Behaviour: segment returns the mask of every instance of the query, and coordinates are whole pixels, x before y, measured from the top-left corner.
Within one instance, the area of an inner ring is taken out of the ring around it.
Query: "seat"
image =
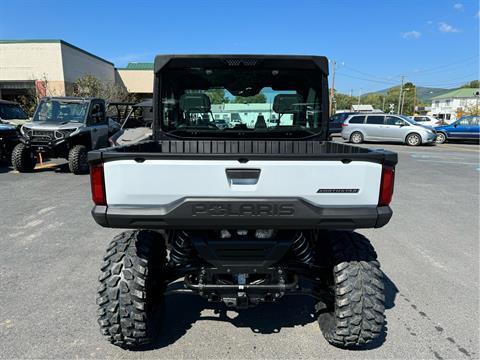
[[[260,114],[260,115],[257,116],[257,118],[256,122],[254,126],[255,129],[260,129],[267,128],[267,125],[264,116]]]
[[[179,102],[180,108],[184,115],[184,119],[188,125],[198,120],[199,124],[205,124],[205,114],[207,118],[206,125],[209,122],[207,114],[211,114],[211,107],[210,98],[206,94],[202,93],[194,93],[192,94],[183,94],[180,98]],[[191,117],[192,114],[199,114],[200,116],[193,119]]]
[[[302,96],[299,94],[279,94],[274,97],[273,105],[272,107],[273,111],[279,114],[277,121],[277,125],[279,125],[282,115],[287,114],[293,114],[293,124],[299,124],[302,119],[305,119],[305,105]]]

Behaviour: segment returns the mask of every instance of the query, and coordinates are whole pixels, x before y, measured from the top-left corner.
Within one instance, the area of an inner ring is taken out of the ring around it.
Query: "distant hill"
[[[431,98],[453,90],[455,89],[436,88],[424,87],[417,87],[417,100],[420,102],[430,102]],[[373,94],[377,93],[380,94],[386,94],[390,88],[388,88],[372,93]]]

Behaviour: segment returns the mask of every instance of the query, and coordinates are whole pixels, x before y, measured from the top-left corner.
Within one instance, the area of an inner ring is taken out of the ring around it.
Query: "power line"
[[[347,65],[344,65],[347,71],[348,70],[353,71],[362,75],[363,75],[374,78],[374,79],[388,81],[388,82],[392,81],[392,77],[388,78],[381,77],[377,75],[367,73],[351,67]]]
[[[344,65],[345,69],[351,71],[364,75],[363,77],[353,75],[342,72],[338,72],[338,75],[351,78],[365,81],[375,83],[391,85],[396,85],[399,83],[392,80],[392,79],[401,75],[400,73],[394,77],[384,78],[386,77],[381,77],[362,71],[346,65]],[[442,70],[459,64],[466,63],[476,60],[480,57],[476,54],[475,56],[467,58],[462,59],[454,62],[449,63],[427,69],[421,70],[414,72],[407,72],[403,74],[412,74],[411,78],[412,77],[421,76],[426,76],[431,75],[438,72],[444,72],[447,70]],[[466,76],[462,77],[465,78]]]
[[[362,80],[370,82],[380,83],[385,84],[394,85],[398,84],[398,82],[386,81],[371,79],[364,78],[351,75],[340,72],[337,72],[337,75]]]
[[[450,63],[431,68],[407,73],[408,74],[413,74],[415,75],[420,73],[421,74],[432,72],[433,72],[440,69],[448,68],[448,67],[464,63],[465,62],[469,62],[473,60],[479,59],[479,55],[475,55],[475,56],[464,59]]]
[[[415,83],[419,86],[427,87],[446,86],[452,86],[456,84],[464,85],[465,81],[472,80],[473,76],[477,75],[478,78],[478,73],[473,75],[466,75],[462,77],[452,79],[444,80],[444,82],[439,83],[429,84]],[[477,79],[473,79],[473,80],[479,80]]]

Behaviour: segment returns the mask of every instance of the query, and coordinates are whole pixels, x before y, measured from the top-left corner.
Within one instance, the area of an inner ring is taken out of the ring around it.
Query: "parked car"
[[[480,136],[480,116],[464,116],[456,121],[449,125],[441,126],[436,128],[437,134],[436,140],[437,144],[442,144],[449,140],[479,140]]]
[[[435,130],[431,128],[417,124],[411,119],[402,115],[376,114],[358,114],[349,116],[343,125],[342,134],[342,138],[356,144],[360,144],[364,141],[383,142],[398,142],[405,143],[411,146],[417,146],[423,144],[434,143],[436,138]]]
[[[5,123],[7,123],[14,126],[19,127],[31,121],[31,120],[24,110],[17,103],[4,100],[0,100],[0,120]]]
[[[16,127],[12,125],[0,121],[0,161],[2,162],[6,161],[10,161],[11,154],[13,149],[19,141],[19,135]]]
[[[75,174],[88,173],[87,153],[88,151],[108,146],[108,134],[113,131],[110,127],[105,115],[105,100],[96,98],[54,97],[46,97],[41,100],[37,108],[31,123],[22,126],[20,142],[14,149],[12,153],[12,165],[18,172],[30,172],[34,169],[38,154],[42,154],[48,157],[68,159],[70,171]]]
[[[152,100],[150,99],[136,104],[132,107],[127,115],[125,120],[122,125],[120,130],[114,134],[109,139],[109,143],[113,146],[132,144],[149,139],[152,134],[153,108]]]
[[[342,125],[347,118],[351,115],[358,114],[355,112],[344,112],[340,113],[337,113],[329,118],[329,135],[338,134],[340,134],[342,130]]]
[[[228,127],[228,124],[226,120],[224,119],[216,119],[214,122],[216,126],[220,129],[224,129]]]
[[[421,125],[429,126],[434,127],[440,126],[442,125],[442,121],[432,116],[428,115],[417,115],[409,117],[417,123]]]

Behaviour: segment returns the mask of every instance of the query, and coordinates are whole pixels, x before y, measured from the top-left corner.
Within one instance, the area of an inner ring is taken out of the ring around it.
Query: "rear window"
[[[367,119],[367,124],[383,124],[384,122],[384,116],[368,116]]]
[[[322,98],[322,74],[316,69],[280,69],[265,67],[196,67],[184,68],[168,67],[162,72],[161,91],[161,113],[163,130],[178,136],[218,136],[291,137],[304,137],[321,133],[324,112]],[[217,126],[216,119],[230,120],[226,126]]]
[[[353,116],[349,121],[350,124],[355,124],[364,123],[365,117],[366,116]]]

